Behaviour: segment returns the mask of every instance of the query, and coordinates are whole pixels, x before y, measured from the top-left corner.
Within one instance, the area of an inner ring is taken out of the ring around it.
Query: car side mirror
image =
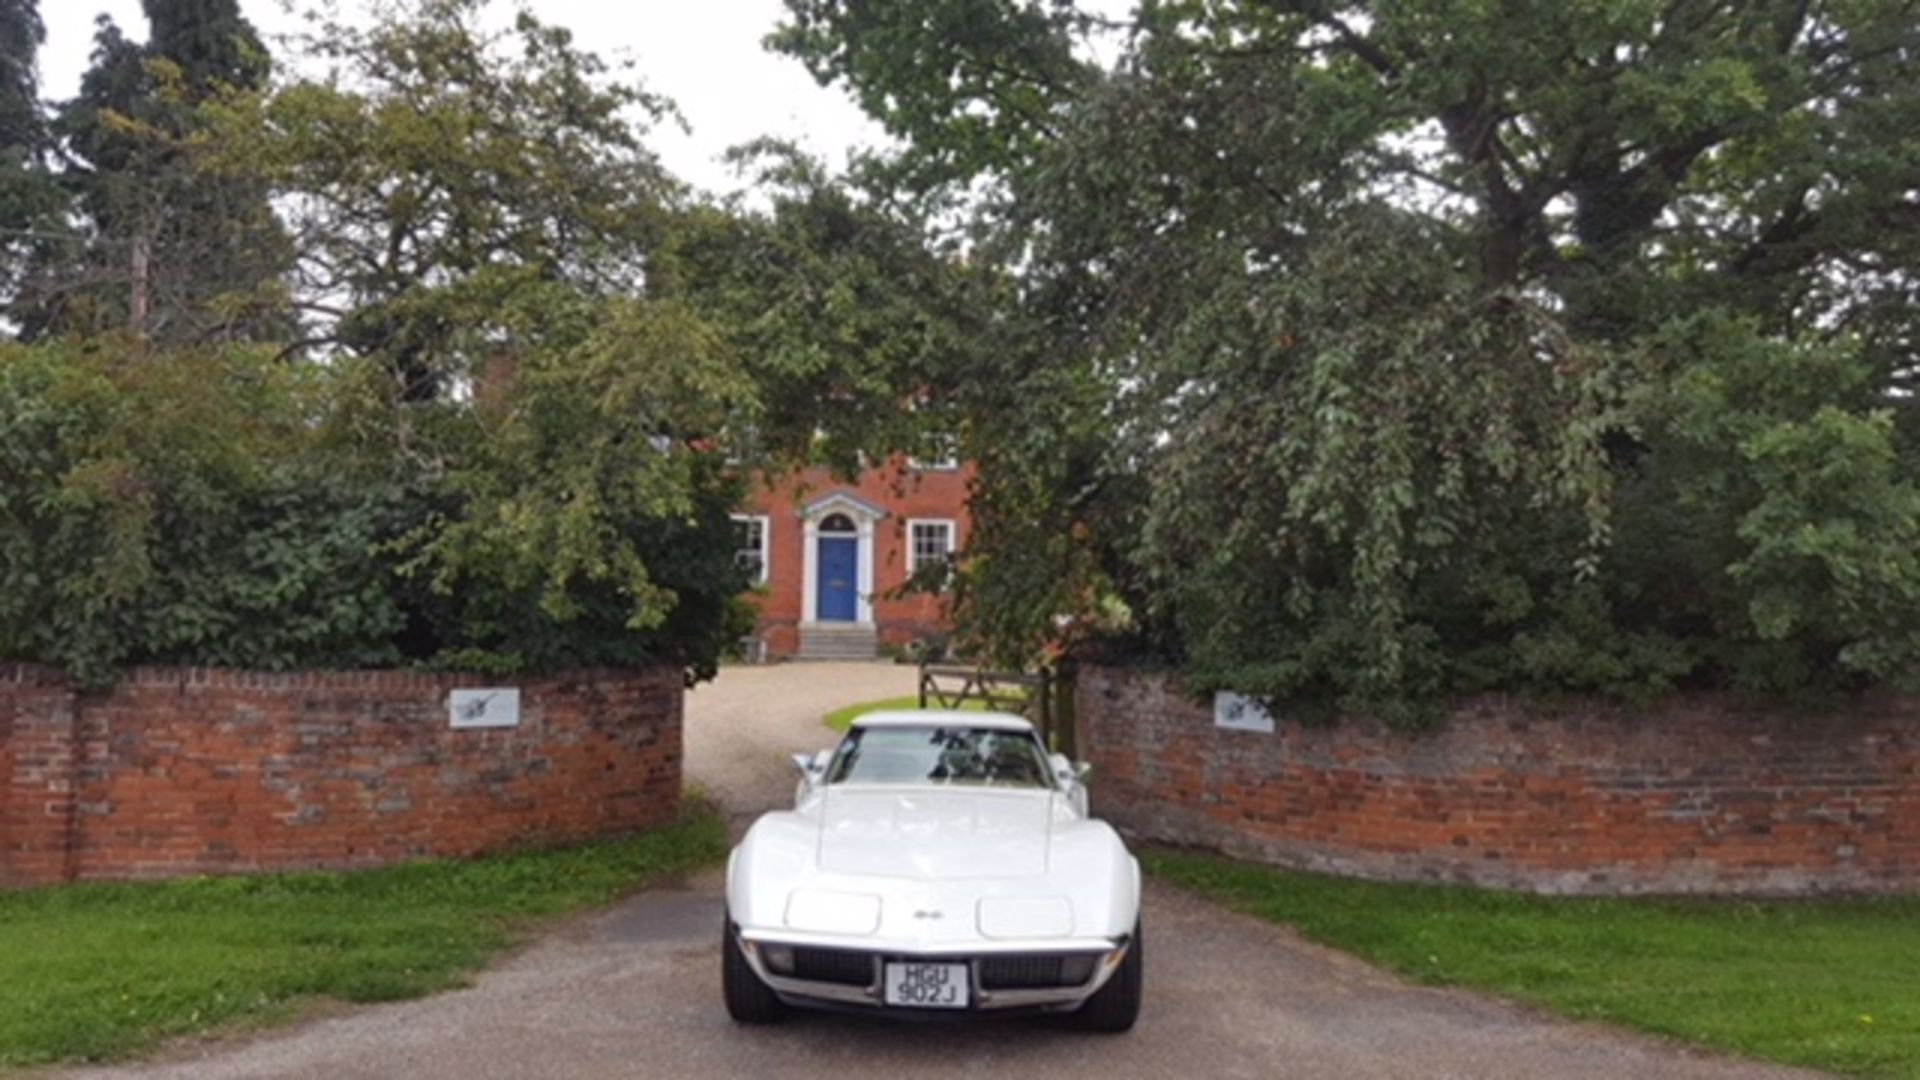
[[[832,750],[823,750],[813,754],[798,753],[791,755],[790,760],[799,775],[794,797],[796,808],[804,803],[823,785],[832,756]]]
[[[1085,780],[1091,770],[1086,762],[1075,763],[1061,753],[1049,754],[1049,763],[1057,779],[1057,783],[1065,797],[1077,813],[1083,817],[1089,813],[1089,793]]]
[[[1064,783],[1083,783],[1091,771],[1091,765],[1085,762],[1074,763],[1063,754],[1053,753],[1048,756],[1050,764],[1058,780]]]

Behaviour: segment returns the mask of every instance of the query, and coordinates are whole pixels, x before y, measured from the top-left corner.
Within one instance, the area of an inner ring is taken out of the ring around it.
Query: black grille
[[[1031,989],[1082,985],[1091,977],[1097,958],[1094,954],[1056,955],[1011,955],[982,957],[979,963],[980,981],[983,988],[989,990]]]
[[[801,947],[794,949],[794,978],[859,987],[871,985],[874,980],[874,960],[872,954],[858,951]]]

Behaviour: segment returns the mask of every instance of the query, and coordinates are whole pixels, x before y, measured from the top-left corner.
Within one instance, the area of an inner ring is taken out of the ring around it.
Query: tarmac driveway
[[[722,916],[721,875],[714,873],[637,896],[608,912],[575,921],[479,975],[471,988],[414,1002],[346,1010],[263,1035],[186,1043],[147,1064],[85,1075],[162,1077],[669,1077],[763,1075],[828,1078],[953,1076],[1240,1077],[1716,1077],[1797,1075],[1605,1029],[1568,1023],[1471,993],[1412,987],[1340,953],[1305,943],[1285,929],[1233,914],[1166,886],[1150,886],[1147,902],[1147,997],[1140,1025],[1128,1036],[1089,1036],[1047,1019],[898,1024],[831,1014],[804,1015],[772,1029],[739,1028],[728,1022],[719,998],[717,949]],[[817,718],[837,705],[913,692],[912,669],[880,665],[824,664],[730,669],[687,699],[688,774],[739,821],[790,798],[794,782],[785,755],[830,743]]]

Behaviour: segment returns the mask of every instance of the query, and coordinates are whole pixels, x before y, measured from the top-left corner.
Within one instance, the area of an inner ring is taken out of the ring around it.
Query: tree
[[[45,29],[38,12],[37,0],[9,0],[0,7],[0,146],[38,148],[44,142],[44,128],[38,96],[36,58],[38,47],[45,42]]]
[[[80,94],[61,108],[58,127],[67,151],[66,181],[86,219],[81,233],[42,260],[21,317],[31,333],[86,332],[125,327],[150,342],[186,344],[272,336],[283,313],[282,274],[287,264],[286,240],[259,185],[212,175],[203,166],[207,150],[198,105],[224,93],[259,89],[271,70],[267,52],[234,0],[144,0],[152,35],[145,45],[131,41],[104,15],[98,23],[92,65],[83,77]]]
[[[1851,3],[1351,3],[1141,4],[1115,69],[1099,71],[1073,39],[1097,20],[1064,4],[943,0],[881,7],[844,0],[789,0],[790,26],[775,40],[826,80],[842,80],[908,145],[876,175],[907,195],[989,191],[972,216],[978,252],[1019,273],[1016,358],[974,401],[979,452],[1000,455],[984,476],[970,617],[1015,652],[1037,648],[1054,620],[1008,616],[1025,580],[1072,581],[1051,613],[1096,616],[1116,596],[1141,646],[1184,663],[1200,685],[1404,707],[1446,689],[1491,685],[1652,692],[1671,685],[1851,685],[1896,677],[1915,660],[1913,460],[1897,416],[1914,412],[1915,175],[1920,175],[1920,21],[1910,0]],[[1768,368],[1822,372],[1809,387],[1756,378]],[[1029,520],[1078,542],[1034,545]]]
[[[957,353],[984,329],[980,293],[1003,281],[920,244],[922,222],[875,204],[784,148],[758,147],[772,206],[764,212],[692,201],[645,147],[645,130],[672,107],[529,14],[498,35],[479,30],[481,0],[420,0],[384,8],[371,26],[322,28],[306,46],[319,61],[255,81],[232,76],[255,55],[183,15],[141,47],[103,26],[85,94],[97,107],[69,110],[95,280],[70,280],[44,339],[0,350],[0,657],[55,663],[93,684],[134,663],[416,665],[507,672],[667,661],[705,678],[753,624],[730,521],[747,481],[728,450],[756,464],[932,449],[911,437],[946,421]],[[204,280],[166,291],[163,260],[184,251],[113,184],[135,176],[254,194],[284,211],[294,270],[278,280],[299,320],[182,336],[183,326],[233,328],[231,299]],[[151,308],[140,338],[118,331],[132,305],[126,237],[152,237]],[[176,5],[176,13],[231,11],[222,5]],[[767,457],[737,439],[756,428]]]
[[[36,0],[3,0],[0,4],[0,302],[10,296],[37,240],[55,227],[64,201],[48,165],[49,135],[39,93],[35,54],[45,38]]]
[[[141,0],[150,25],[148,52],[177,66],[189,100],[201,100],[227,89],[255,90],[264,86],[273,70],[269,54],[251,23],[240,14],[238,0]]]
[[[930,249],[924,242],[924,223],[896,207],[876,205],[809,157],[778,141],[761,141],[733,151],[736,164],[755,173],[755,190],[769,205],[764,212],[739,205],[694,205],[676,217],[649,284],[655,293],[685,297],[725,334],[756,386],[752,413],[730,420],[736,458],[763,464],[827,464],[849,473],[897,452],[932,458],[941,452],[934,444],[958,431],[953,382],[982,343],[989,309],[978,295],[991,281],[953,251]]]
[[[289,208],[301,333],[279,349],[284,360],[319,359],[360,376],[351,430],[400,478],[429,477],[441,505],[402,542],[405,573],[440,626],[432,651],[446,662],[502,667],[671,659],[704,676],[750,626],[742,573],[726,552],[740,483],[709,442],[733,417],[753,413],[757,388],[728,337],[691,303],[650,279],[681,191],[642,142],[646,123],[671,107],[578,47],[569,33],[524,13],[499,36],[477,29],[480,0],[428,0],[391,9],[369,27],[328,26],[308,44],[335,72],[223,96],[205,107],[218,172],[261,183]]]
[[[296,254],[293,287],[305,322],[298,349],[340,349],[385,360],[401,396],[422,401],[442,393],[511,340],[523,346],[552,326],[540,313],[543,293],[559,287],[609,298],[640,293],[646,261],[661,237],[677,186],[641,142],[645,121],[664,116],[668,104],[637,86],[611,80],[603,60],[576,47],[569,32],[523,14],[504,36],[478,30],[479,0],[425,0],[398,8],[370,27],[324,26],[307,45],[335,73],[324,79],[298,78],[263,93],[232,95],[213,106],[221,170],[256,179],[285,198]]]
[[[1097,22],[1064,0],[943,0],[915,3],[867,3],[850,0],[787,0],[790,20],[769,37],[769,46],[801,58],[823,83],[842,82],[889,132],[907,142],[909,150],[891,163],[886,180],[916,194],[967,184],[983,174],[1017,171],[1029,166],[1058,134],[1061,105],[1097,82],[1095,71],[1074,53],[1074,37]]]

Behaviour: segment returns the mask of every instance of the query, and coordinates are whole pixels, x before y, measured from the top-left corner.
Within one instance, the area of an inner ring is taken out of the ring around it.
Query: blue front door
[[[818,542],[817,616],[820,621],[852,622],[856,620],[857,597],[856,588],[858,556],[858,538],[821,537]]]

